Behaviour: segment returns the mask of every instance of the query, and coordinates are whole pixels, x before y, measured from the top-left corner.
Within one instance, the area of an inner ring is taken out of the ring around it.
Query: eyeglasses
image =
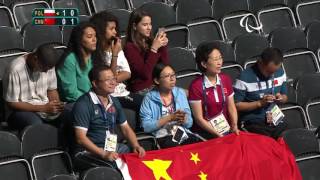
[[[221,57],[211,58],[210,57],[211,60],[216,61],[223,61],[223,56],[219,56]]]
[[[98,80],[100,81],[110,83],[116,82],[118,80],[115,78],[108,78],[110,79]]]
[[[177,78],[176,77],[176,74],[175,73],[173,74],[169,74],[161,76],[159,77],[165,79],[170,79],[168,78],[173,79]]]

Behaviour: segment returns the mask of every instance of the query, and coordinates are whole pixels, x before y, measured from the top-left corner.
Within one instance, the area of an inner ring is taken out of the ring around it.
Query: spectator
[[[144,95],[151,89],[153,84],[152,79],[152,71],[154,67],[158,62],[162,62],[164,64],[169,64],[167,48],[168,40],[164,31],[160,30],[157,34],[155,38],[153,38],[152,33],[151,16],[147,13],[143,11],[137,10],[132,12],[130,17],[129,22],[127,33],[127,39],[124,51],[129,63],[132,73],[132,75],[130,83],[129,88],[132,92],[136,92],[140,94]]]
[[[126,153],[130,151],[128,145],[117,143],[117,137],[115,140],[115,126],[119,124],[123,134],[132,146],[134,152],[138,153],[140,157],[144,156],[145,152],[138,142],[135,134],[127,122],[122,108],[117,98],[110,96],[114,91],[116,84],[116,78],[114,75],[112,70],[107,66],[96,66],[89,72],[89,78],[92,84],[92,90],[79,98],[76,102],[73,108],[74,121],[73,123],[75,131],[76,145],[74,151],[75,165],[82,169],[86,169],[95,166],[111,166],[116,167],[114,160],[118,158],[118,153]]]
[[[115,75],[117,80],[118,85],[116,86],[115,91],[111,96],[117,97],[124,108],[132,109],[138,112],[143,98],[142,96],[137,94],[131,93],[126,89],[124,82],[130,79],[131,75],[130,67],[122,49],[121,39],[118,36],[118,22],[117,18],[113,15],[105,11],[93,15],[94,16],[89,20],[96,25],[98,38],[97,49],[94,60],[96,65],[106,65],[110,67]]]
[[[142,120],[142,124],[145,132],[152,133],[156,137],[159,144],[161,148],[164,148],[176,146],[181,143],[176,140],[174,140],[172,131],[178,127],[181,127],[181,130],[185,132],[188,137],[185,141],[180,140],[182,144],[188,144],[199,141],[187,128],[191,128],[193,121],[191,115],[191,113],[186,94],[184,90],[175,86],[176,82],[176,76],[174,71],[171,66],[158,63],[153,70],[152,77],[156,86],[154,89],[147,93],[143,101],[140,111],[140,115]]]
[[[91,84],[89,79],[88,74],[92,67],[92,60],[91,56],[92,52],[96,50],[96,33],[94,25],[88,22],[82,22],[77,26],[73,28],[70,39],[68,44],[68,48],[62,56],[61,61],[57,68],[57,73],[59,89],[59,92],[62,100],[69,103],[73,103],[82,95],[90,90]]]
[[[221,69],[223,62],[223,57],[219,48],[219,45],[215,43],[201,43],[196,50],[196,61],[199,68],[203,75],[196,78],[191,84],[189,88],[189,99],[196,124],[193,128],[203,137],[207,138],[220,137],[224,135],[218,132],[222,132],[213,126],[215,117],[223,117],[226,126],[230,125],[230,130],[238,134],[239,134],[237,123],[237,111],[234,103],[232,83],[231,79],[225,74],[221,73]],[[227,134],[231,131],[225,133]]]
[[[54,67],[57,62],[57,55],[52,46],[48,45],[41,45],[33,52],[19,57],[11,62],[7,69],[3,80],[4,94],[4,98],[11,111],[8,120],[9,126],[15,129],[21,130],[26,126],[45,122],[49,122],[57,125],[59,124],[58,117],[64,108],[64,104],[60,101],[57,89],[57,81]]]
[[[236,106],[239,112],[240,120],[243,124],[245,129],[251,132],[262,134],[276,138],[280,136],[281,132],[285,130],[286,126],[284,122],[277,125],[278,126],[273,125],[273,120],[269,113],[267,113],[269,108],[275,104],[285,103],[287,100],[286,75],[282,68],[283,56],[280,50],[275,48],[267,48],[262,52],[261,57],[254,66],[249,68],[242,72],[239,78],[234,85]]]

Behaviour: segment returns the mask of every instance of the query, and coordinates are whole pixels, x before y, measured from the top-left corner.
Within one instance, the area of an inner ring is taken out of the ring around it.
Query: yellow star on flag
[[[200,170],[200,174],[197,176],[201,179],[199,180],[207,180],[207,174],[206,174],[201,171]]]
[[[190,160],[194,161],[194,162],[197,166],[198,160],[200,162],[201,161],[198,156],[198,153],[195,153],[195,154],[191,152],[191,154],[190,152],[191,156]]]
[[[153,171],[154,176],[156,180],[160,180],[160,178],[163,178],[165,180],[172,180],[172,179],[167,172],[167,170],[170,166],[172,162],[173,161],[166,161],[158,159],[154,159],[153,161],[142,161],[145,165]]]

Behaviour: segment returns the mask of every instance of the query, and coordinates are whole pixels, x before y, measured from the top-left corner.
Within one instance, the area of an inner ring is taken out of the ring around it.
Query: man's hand
[[[133,151],[138,154],[139,158],[141,158],[145,156],[145,152],[144,148],[139,145],[133,147]]]
[[[279,93],[277,93],[275,97],[275,100],[276,102],[285,103],[285,98],[283,97],[284,96]]]
[[[62,102],[56,101],[58,100],[54,100],[44,105],[44,107],[43,112],[50,113],[57,113],[63,111],[64,107],[64,103]]]
[[[102,155],[102,159],[109,161],[113,161],[117,159],[119,157],[118,153],[114,152],[104,151]]]
[[[271,95],[264,95],[262,99],[259,100],[259,105],[260,107],[264,107],[272,102],[274,102],[275,98],[276,100],[275,96]]]

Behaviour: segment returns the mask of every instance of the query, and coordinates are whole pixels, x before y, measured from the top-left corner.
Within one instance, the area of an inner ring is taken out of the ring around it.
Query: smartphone
[[[156,36],[157,38],[161,33],[165,32],[165,28],[162,27],[158,29]]]
[[[184,134],[184,132],[181,128],[177,128],[177,130],[173,137],[173,141],[174,139],[175,141],[180,143],[182,138]]]

